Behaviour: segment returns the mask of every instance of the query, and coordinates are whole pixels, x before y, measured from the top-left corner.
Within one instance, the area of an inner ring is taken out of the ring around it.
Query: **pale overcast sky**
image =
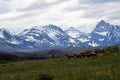
[[[65,29],[72,26],[79,29],[84,32],[90,32],[100,20],[104,20],[111,23],[112,24],[120,25],[120,0],[0,0],[0,27],[7,28],[13,31],[18,32],[19,32],[27,28],[29,28],[33,26],[40,26],[49,24],[53,24],[59,26],[61,26],[61,28]]]

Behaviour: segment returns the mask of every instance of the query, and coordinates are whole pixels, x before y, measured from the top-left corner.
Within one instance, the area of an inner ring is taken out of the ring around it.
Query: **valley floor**
[[[120,53],[115,53],[113,54],[112,54],[95,58],[84,58],[70,59],[66,58],[52,59],[40,60],[36,60],[22,61],[18,62],[4,63],[6,64],[0,63],[0,80],[120,80]]]

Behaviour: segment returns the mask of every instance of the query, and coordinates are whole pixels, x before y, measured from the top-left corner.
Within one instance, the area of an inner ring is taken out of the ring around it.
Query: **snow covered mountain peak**
[[[107,23],[103,20],[101,20],[101,22],[100,20],[98,24],[102,24]]]
[[[66,30],[72,30],[70,31],[74,30],[78,30],[73,27],[71,27]]]
[[[73,27],[68,28],[65,32],[67,32],[65,33],[72,37],[77,39],[82,42],[84,42],[88,41],[88,34],[85,33],[78,30]]]
[[[90,38],[90,42],[87,44],[90,44],[92,46],[104,46],[116,44],[120,43],[120,26],[112,25],[108,23],[106,23],[106,22],[102,20],[103,21],[101,21],[97,24],[95,28],[90,35],[91,37]]]
[[[37,26],[33,27],[33,28],[41,30],[57,30],[61,31],[63,30],[59,27],[55,25],[49,24],[48,25],[42,26]]]
[[[74,46],[71,44],[75,44],[77,46],[79,44],[79,40],[78,42],[77,40],[72,38],[68,35],[59,27],[55,25],[50,25],[52,24],[44,26],[43,25],[42,30],[47,34],[48,34],[49,37],[55,41],[57,45],[66,46]]]
[[[45,28],[52,29],[61,30],[61,28],[55,25],[50,24],[48,25],[42,26]]]
[[[18,44],[20,43],[16,40],[16,35],[12,32],[4,28],[0,28],[0,39],[1,39],[8,44],[13,44],[11,45]]]
[[[61,47],[74,46],[78,46],[80,45],[79,41],[73,38],[72,38],[63,31],[60,27],[53,25],[48,25],[44,26],[37,26],[30,28],[32,29],[28,29],[24,30],[21,34],[20,32],[20,41],[22,41],[22,44],[26,44],[26,46],[31,47],[33,44],[33,47],[37,47],[37,45],[39,49],[39,47],[43,48],[41,47],[45,48],[46,46],[46,48],[50,47],[48,48],[53,47]],[[42,43],[42,46],[38,46],[38,44],[41,45]],[[50,46],[47,46],[48,45]]]
[[[4,28],[0,28],[0,38],[4,38],[4,33],[5,29]]]
[[[103,20],[101,20],[96,26],[94,30],[95,31],[100,32],[107,31],[111,31],[112,29],[111,25],[108,23],[107,23]]]
[[[26,29],[18,35],[16,35],[12,33],[8,30],[3,28],[0,28],[0,44],[3,43],[4,43],[3,45],[17,49],[47,49],[69,47],[69,46],[74,47],[87,47],[94,46],[92,47],[101,46],[115,45],[120,43],[120,26],[114,25],[110,25],[112,24],[107,23],[103,20],[101,20],[95,27],[91,34],[87,34],[83,32],[82,32],[77,29],[73,27],[71,27],[68,29],[64,31],[58,26],[50,24],[49,25],[41,26],[35,26],[29,29]]]
[[[8,39],[8,40],[12,38],[13,36],[13,32],[12,34],[9,30],[2,28],[0,28],[0,38]]]
[[[68,28],[65,32],[67,33],[65,34],[67,34],[74,38],[76,38],[80,37],[83,33],[82,32],[78,30],[73,27]]]
[[[0,28],[0,32],[6,30],[4,28]]]

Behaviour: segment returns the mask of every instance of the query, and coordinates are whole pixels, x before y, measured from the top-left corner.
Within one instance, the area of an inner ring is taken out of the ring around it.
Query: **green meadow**
[[[20,61],[5,63],[1,61],[0,64],[0,80],[120,80],[120,53],[113,53],[108,55],[95,57],[87,58],[74,58],[76,59],[60,58],[49,59],[41,60],[36,60]]]

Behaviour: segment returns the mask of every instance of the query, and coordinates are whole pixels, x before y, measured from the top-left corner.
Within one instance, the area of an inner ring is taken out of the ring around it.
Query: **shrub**
[[[53,80],[54,76],[53,76],[46,74],[40,74],[37,80]]]

